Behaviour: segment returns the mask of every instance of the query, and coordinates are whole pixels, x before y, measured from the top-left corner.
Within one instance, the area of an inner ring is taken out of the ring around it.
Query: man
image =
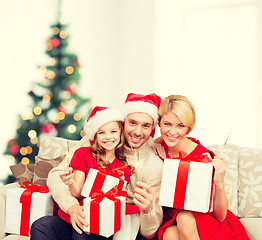
[[[158,121],[158,110],[161,99],[155,94],[144,95],[132,93],[128,95],[123,108],[123,113],[125,117],[124,126],[124,133],[126,142],[125,147],[125,153],[128,163],[135,167],[135,173],[131,176],[130,183],[127,188],[127,203],[132,203],[138,206],[140,210],[140,214],[138,216],[140,220],[140,233],[147,239],[154,237],[162,221],[163,215],[162,208],[158,205],[163,164],[159,157],[155,155],[148,143],[149,138],[153,133]],[[63,170],[69,166],[64,160],[60,165],[52,170],[49,175],[47,183],[51,193],[60,208],[68,213],[73,227],[77,232],[81,233],[83,226],[88,224],[85,219],[85,215],[83,211],[83,207],[79,206],[78,200],[71,195],[67,186],[61,181],[60,176]],[[54,217],[45,217],[38,220],[31,228],[31,239],[64,239],[62,240],[70,239],[71,235],[67,225]]]

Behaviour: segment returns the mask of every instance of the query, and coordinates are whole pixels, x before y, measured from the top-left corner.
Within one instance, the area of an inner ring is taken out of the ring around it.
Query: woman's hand
[[[153,150],[157,156],[158,155],[161,159],[165,159],[166,157],[166,153],[164,148],[161,144],[157,143],[154,143],[153,148]]]
[[[219,156],[215,156],[212,162],[211,163],[213,166],[215,170],[214,175],[214,184],[219,187],[224,187],[224,180],[226,172],[226,163],[224,158]]]
[[[63,171],[60,175],[61,180],[67,185],[71,185],[75,182],[74,177],[73,169],[72,168],[68,168],[70,169]]]

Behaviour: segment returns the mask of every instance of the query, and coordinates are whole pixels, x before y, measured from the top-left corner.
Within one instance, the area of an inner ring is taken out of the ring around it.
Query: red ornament
[[[49,123],[47,123],[41,127],[40,130],[41,133],[49,134],[50,133],[51,134],[55,132],[55,128],[53,124]]]
[[[60,44],[60,43],[59,39],[55,38],[54,38],[52,39],[51,40],[51,44],[53,48],[57,48]]]
[[[66,116],[67,112],[66,109],[64,107],[60,106],[57,110],[59,112],[63,112]]]
[[[20,149],[20,147],[16,144],[11,144],[8,149],[9,153],[12,155],[17,155],[19,153]]]
[[[74,63],[76,66],[80,66],[79,60],[77,58],[76,60],[75,58]]]
[[[75,94],[77,91],[77,85],[73,83],[73,84],[68,85],[66,88],[66,90],[70,92],[71,94]]]

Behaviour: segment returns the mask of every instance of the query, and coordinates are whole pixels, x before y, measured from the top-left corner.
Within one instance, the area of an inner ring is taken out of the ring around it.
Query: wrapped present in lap
[[[161,186],[159,202],[161,206],[165,206],[173,208],[195,211],[200,212],[211,212],[213,208],[213,198],[214,194],[213,187],[213,166],[208,162],[212,161],[205,155],[201,155],[196,157],[192,157],[184,152],[180,152],[179,159],[164,159],[164,165]]]
[[[40,186],[27,181],[25,181],[21,187],[6,190],[6,211],[5,232],[27,236],[29,236],[31,226],[33,222],[43,216],[52,215],[54,214],[57,208],[55,204],[47,186]]]
[[[90,197],[85,198],[83,202],[84,210],[87,217],[86,219],[89,224],[86,228],[84,225],[84,231],[107,237],[112,235],[124,227],[126,195],[126,191],[123,191],[117,186],[114,187],[107,192],[100,191],[92,193]]]

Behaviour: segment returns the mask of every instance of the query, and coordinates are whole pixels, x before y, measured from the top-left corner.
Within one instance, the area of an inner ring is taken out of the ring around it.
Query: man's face
[[[132,148],[136,149],[141,147],[148,139],[153,129],[153,121],[152,117],[145,113],[132,113],[128,115],[127,116],[124,123],[124,134],[127,145]]]

